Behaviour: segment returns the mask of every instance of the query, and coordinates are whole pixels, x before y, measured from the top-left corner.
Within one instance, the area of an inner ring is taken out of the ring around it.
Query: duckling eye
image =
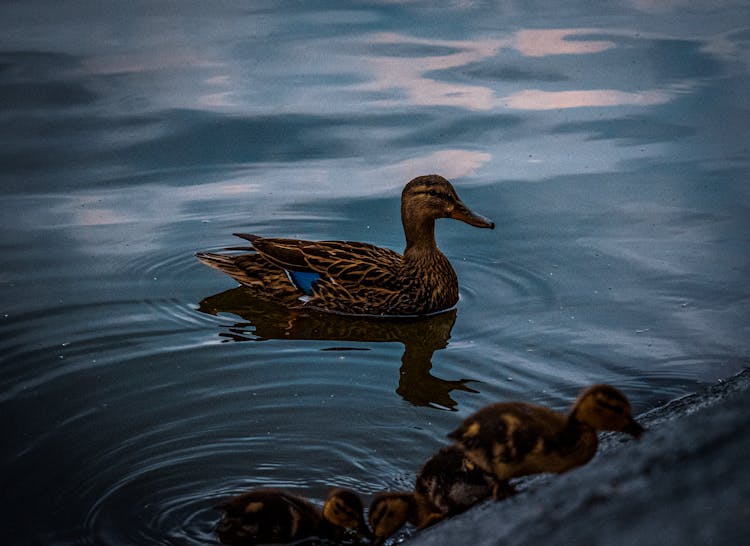
[[[438,195],[437,191],[433,189],[427,191],[428,195],[429,195],[434,197]]]

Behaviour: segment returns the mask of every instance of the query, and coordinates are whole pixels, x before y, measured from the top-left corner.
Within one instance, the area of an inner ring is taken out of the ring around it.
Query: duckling
[[[335,488],[329,494],[324,504],[322,511],[323,520],[320,525],[319,536],[339,540],[343,539],[345,534],[357,539],[361,536],[369,536],[370,532],[365,519],[363,505],[358,494],[350,490],[342,488]]]
[[[383,492],[375,496],[370,505],[368,512],[368,520],[373,536],[372,546],[380,546],[386,539],[394,534],[407,523],[417,524],[417,509],[413,493],[407,492]]]
[[[225,514],[217,526],[217,533],[222,543],[234,546],[248,546],[257,544],[294,542],[313,536],[338,539],[350,530],[366,531],[362,504],[357,494],[349,490],[336,488],[330,492],[324,504],[322,512],[306,499],[273,489],[262,489],[254,490],[231,499],[222,505]]]
[[[497,480],[509,480],[513,478],[536,473],[561,473],[586,463],[594,456],[598,445],[597,431],[602,430],[625,432],[637,438],[645,431],[632,417],[628,399],[616,388],[606,385],[595,385],[583,391],[567,416],[544,407],[517,402],[497,403],[481,409],[469,417],[454,431],[447,436],[453,440],[464,450],[466,457],[485,472],[493,475]]]
[[[498,500],[512,493],[508,482],[496,480],[494,476],[484,472],[468,459],[460,447],[453,445],[443,447],[420,468],[416,478],[414,492],[417,508],[418,527],[422,529],[450,516],[460,513],[477,503],[491,496]]]

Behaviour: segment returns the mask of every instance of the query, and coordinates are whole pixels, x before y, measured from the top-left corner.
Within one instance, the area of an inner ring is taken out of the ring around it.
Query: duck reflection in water
[[[479,392],[467,386],[471,379],[445,380],[431,374],[433,352],[446,347],[456,318],[456,310],[452,309],[439,314],[426,317],[388,317],[344,316],[303,309],[289,309],[281,305],[255,296],[243,287],[237,287],[203,299],[198,306],[200,311],[209,314],[229,313],[240,317],[248,322],[234,324],[218,335],[232,341],[262,341],[272,339],[284,339],[346,341],[363,342],[402,342],[405,348],[402,358],[397,393],[407,401],[415,405],[455,410],[457,403],[450,395],[453,390],[475,393]]]

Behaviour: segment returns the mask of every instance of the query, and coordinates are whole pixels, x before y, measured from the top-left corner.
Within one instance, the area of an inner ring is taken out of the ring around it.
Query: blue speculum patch
[[[290,277],[295,285],[306,295],[312,295],[313,284],[320,278],[320,274],[315,272],[308,272],[288,271]]]

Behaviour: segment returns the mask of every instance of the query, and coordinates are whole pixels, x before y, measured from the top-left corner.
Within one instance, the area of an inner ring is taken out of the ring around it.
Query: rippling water
[[[410,488],[414,473],[462,416],[491,401],[521,399],[564,409],[582,386],[605,381],[623,388],[639,412],[747,366],[750,346],[750,228],[748,75],[750,66],[750,8],[741,1],[627,0],[592,4],[574,1],[550,10],[543,3],[481,2],[327,2],[323,8],[295,2],[179,3],[7,2],[0,6],[0,159],[3,203],[0,284],[0,406],[4,421],[1,544],[203,544],[215,542],[216,503],[251,486],[284,487],[320,502],[331,485],[350,486],[367,496],[382,489]],[[437,223],[438,241],[459,275],[462,296],[457,310],[423,320],[376,321],[291,312],[248,297],[231,279],[201,265],[192,254],[234,245],[232,231],[315,239],[350,239],[403,249],[398,198],[406,180],[434,171],[452,179],[466,204],[498,223],[494,233],[445,220]]]

